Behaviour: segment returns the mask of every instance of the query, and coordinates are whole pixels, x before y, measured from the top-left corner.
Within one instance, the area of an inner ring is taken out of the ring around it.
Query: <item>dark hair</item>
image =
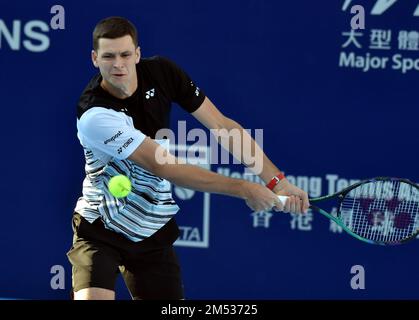
[[[96,52],[99,46],[99,39],[104,38],[113,39],[122,37],[128,35],[130,35],[136,48],[138,45],[138,40],[137,31],[134,25],[128,20],[122,17],[115,16],[106,18],[98,22],[93,32],[93,47]]]

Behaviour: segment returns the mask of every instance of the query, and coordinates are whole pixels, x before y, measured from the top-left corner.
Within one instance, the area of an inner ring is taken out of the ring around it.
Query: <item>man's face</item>
[[[100,38],[97,52],[93,50],[92,53],[92,60],[94,65],[99,68],[104,82],[105,86],[110,86],[119,91],[128,92],[135,91],[137,84],[136,65],[140,59],[140,51],[139,47],[135,48],[132,38],[128,35],[114,39]]]

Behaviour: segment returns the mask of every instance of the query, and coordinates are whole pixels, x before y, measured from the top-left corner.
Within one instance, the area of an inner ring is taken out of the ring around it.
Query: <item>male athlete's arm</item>
[[[178,160],[164,148],[134,127],[132,118],[123,113],[102,107],[93,107],[84,113],[80,118],[77,124],[79,137],[83,143],[91,148],[98,157],[103,154],[120,160],[129,159],[135,162],[145,169],[180,186],[197,190],[230,195],[244,199],[249,207],[256,211],[269,210],[275,206],[283,209],[278,197],[268,189],[258,184],[236,179],[232,179],[192,165],[178,164]]]
[[[255,211],[261,211],[272,208],[274,205],[282,207],[275,194],[261,185],[243,180],[229,178],[201,168],[197,166],[185,164],[178,164],[177,158],[172,155],[165,149],[154,141],[147,137],[135,150],[128,158],[154,174],[175,184],[184,187],[200,191],[223,194],[241,198],[245,200],[248,206]]]
[[[192,115],[205,126],[209,129],[217,129],[220,144],[225,148],[235,157],[248,167],[253,167],[256,172],[265,183],[269,182],[271,178],[278,174],[280,171],[272,162],[249,134],[239,123],[223,115],[210,100],[206,97],[204,101],[201,105]],[[282,179],[275,187],[273,191],[278,194],[290,196],[288,205],[284,209],[285,212],[306,212],[309,207],[309,202],[307,193],[293,185],[287,179]],[[235,148],[234,145],[233,137],[230,133],[232,129],[237,129],[240,135],[241,148]]]

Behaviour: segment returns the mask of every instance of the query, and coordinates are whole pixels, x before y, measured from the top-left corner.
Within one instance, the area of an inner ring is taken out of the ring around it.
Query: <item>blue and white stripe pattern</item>
[[[84,150],[86,161],[86,177],[83,183],[83,196],[79,198],[75,210],[87,220],[92,223],[96,219],[101,217],[106,228],[122,234],[131,240],[137,242],[149,237],[167,223],[180,209],[172,198],[170,182],[158,177],[142,168],[129,159],[121,160],[113,158],[106,164],[100,159],[94,156],[93,152],[84,146]],[[118,199],[111,195],[108,189],[109,178],[119,174],[125,175],[132,181],[132,191],[127,197]]]

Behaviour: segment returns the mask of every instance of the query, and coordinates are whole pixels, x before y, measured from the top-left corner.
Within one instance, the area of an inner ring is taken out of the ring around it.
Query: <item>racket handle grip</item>
[[[288,196],[284,196],[278,195],[278,197],[280,201],[282,204],[283,205],[285,205],[286,202],[289,197]]]

